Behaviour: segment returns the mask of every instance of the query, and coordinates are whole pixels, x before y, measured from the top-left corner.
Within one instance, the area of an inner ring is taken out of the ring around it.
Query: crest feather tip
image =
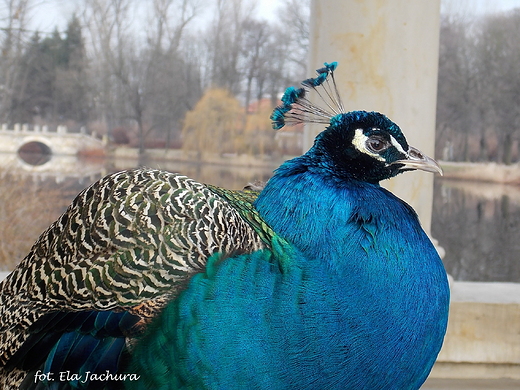
[[[318,123],[329,124],[331,119],[344,111],[334,78],[333,72],[336,70],[338,63],[334,62],[329,63],[325,62],[323,67],[316,70],[317,74],[315,78],[304,79],[301,83],[304,88],[288,87],[281,99],[283,104],[275,108],[270,118],[272,121],[272,127],[277,130],[286,125],[293,125],[301,123]],[[305,96],[310,89],[314,90],[323,101],[326,107],[321,107],[310,102]],[[332,83],[328,82],[331,75]]]

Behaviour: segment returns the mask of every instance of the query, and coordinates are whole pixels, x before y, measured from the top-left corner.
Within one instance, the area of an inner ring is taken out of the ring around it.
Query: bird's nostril
[[[425,157],[422,154],[422,153],[415,149],[410,149],[408,152],[408,154],[410,158],[418,159],[422,159]]]

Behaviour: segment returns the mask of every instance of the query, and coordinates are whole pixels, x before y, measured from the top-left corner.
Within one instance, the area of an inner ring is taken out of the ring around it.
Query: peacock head
[[[442,171],[437,162],[408,144],[404,135],[398,125],[381,113],[361,111],[345,112],[334,79],[334,72],[338,63],[332,62],[317,70],[318,77],[302,81],[303,88],[289,87],[282,98],[283,104],[275,108],[271,117],[274,129],[279,129],[286,125],[311,122],[327,124],[326,129],[317,136],[313,147],[304,155],[309,166],[341,180],[351,179],[373,183],[395,176],[405,171],[420,170],[442,174]],[[307,99],[306,95],[309,89],[315,90],[325,103],[327,108],[316,106]]]

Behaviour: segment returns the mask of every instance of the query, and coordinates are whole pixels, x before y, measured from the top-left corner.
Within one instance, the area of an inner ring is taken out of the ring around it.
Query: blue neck
[[[391,357],[397,349],[404,351],[401,358],[409,373],[401,376],[403,388],[418,388],[429,372],[441,347],[448,316],[449,292],[446,273],[437,252],[424,232],[413,209],[400,199],[378,185],[351,180],[341,183],[304,167],[300,157],[284,164],[267,184],[255,204],[263,218],[276,232],[294,245],[305,255],[299,265],[309,283],[331,291],[327,295],[335,298],[330,304],[341,308],[339,312],[348,313],[338,324],[357,324],[355,329],[371,329],[371,333],[361,345],[360,350],[371,351],[373,361],[379,361],[379,369],[388,372],[399,369]],[[370,364],[347,362],[345,367],[360,373],[359,384],[370,369]],[[353,349],[360,345],[345,336]],[[348,334],[349,330],[338,329],[338,334]]]
[[[257,200],[255,205],[266,222],[279,234],[311,257],[327,262],[331,259],[344,258],[345,254],[362,248],[366,252],[373,250],[377,252],[386,245],[392,246],[403,240],[406,246],[419,242],[427,241],[431,245],[421,226],[413,209],[404,202],[377,184],[368,183],[354,180],[340,181],[336,177],[324,175],[320,167],[305,166],[305,155],[287,162],[280,167],[269,181]]]
[[[270,180],[254,204],[266,222],[282,237],[297,247],[305,256],[307,264],[301,266],[314,268],[324,266],[335,271],[341,277],[347,277],[353,289],[366,287],[377,289],[382,284],[394,293],[406,295],[402,289],[415,288],[422,284],[436,283],[438,279],[447,279],[443,265],[434,247],[422,228],[415,212],[410,206],[379,185],[351,180],[341,183],[326,177],[322,172],[318,174],[311,169],[305,169],[300,157],[284,164]]]

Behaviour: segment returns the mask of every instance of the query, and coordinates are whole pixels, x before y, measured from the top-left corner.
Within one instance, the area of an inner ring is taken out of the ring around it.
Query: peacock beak
[[[442,177],[443,173],[441,168],[437,162],[433,159],[427,156],[417,149],[411,146],[410,146],[408,150],[406,159],[396,161],[391,164],[401,164],[405,166],[400,169],[414,169],[421,170],[434,173],[439,173]]]

